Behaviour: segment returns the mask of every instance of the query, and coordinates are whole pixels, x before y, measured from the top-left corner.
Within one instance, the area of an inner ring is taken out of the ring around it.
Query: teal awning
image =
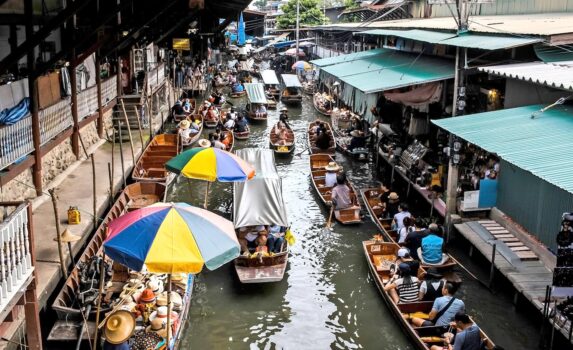
[[[297,75],[291,74],[282,74],[281,76],[286,87],[302,87],[302,86],[299,79]]]
[[[276,74],[274,70],[264,70],[260,72],[262,73],[261,74],[264,84],[271,85],[276,85],[280,84]]]
[[[494,153],[506,161],[568,192],[573,194],[573,162],[569,158],[569,153],[573,146],[573,106],[564,105],[554,107],[542,113],[537,112],[545,105],[531,105],[522,107],[437,120],[431,120],[434,124],[467,141],[476,145],[489,152]]]
[[[265,104],[268,102],[267,101],[264,89],[264,84],[262,83],[245,83],[244,85],[247,93],[247,96],[251,104],[252,103]]]
[[[366,93],[373,93],[408,86],[454,78],[454,62],[446,59],[393,50],[386,50],[380,54],[353,61],[331,65],[321,68],[325,72]]]
[[[461,34],[457,34],[452,32],[446,32],[416,29],[406,30],[374,29],[357,33],[356,34],[378,35],[385,36],[392,36],[435,44],[447,45],[451,46],[487,50],[493,50],[506,49],[535,44],[544,40],[540,38],[494,35],[475,34],[470,32]]]
[[[380,49],[376,49],[359,52],[342,55],[314,60],[310,61],[310,63],[315,65],[319,67],[322,67],[330,65],[335,64],[357,60],[381,54],[381,53],[389,51],[389,49],[378,48]]]

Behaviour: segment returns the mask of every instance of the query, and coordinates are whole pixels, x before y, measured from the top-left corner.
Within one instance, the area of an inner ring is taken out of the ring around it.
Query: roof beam
[[[158,43],[162,41],[176,30],[189,23],[195,16],[197,12],[198,11],[194,9],[183,18],[172,26],[165,32],[156,40],[154,40]]]
[[[29,38],[26,38],[26,40],[0,62],[0,72],[3,72],[25,55],[31,50],[32,50],[43,41],[56,29],[69,18],[77,12],[90,4],[92,0],[84,0],[80,1],[75,1],[70,4],[64,10],[60,12],[44,26],[42,27]]]

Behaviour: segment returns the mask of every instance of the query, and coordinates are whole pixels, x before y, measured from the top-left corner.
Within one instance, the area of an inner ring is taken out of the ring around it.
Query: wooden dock
[[[458,232],[471,243],[470,256],[476,248],[491,264],[493,256],[495,268],[509,280],[515,289],[514,298],[514,305],[521,294],[543,314],[546,288],[552,285],[553,272],[539,259],[533,258],[534,253],[530,251],[523,255],[523,247],[515,250],[516,246],[525,247],[524,243],[511,234],[512,228],[506,228],[502,231],[496,232],[492,239],[484,239],[484,233],[479,231],[478,224],[487,227],[496,222],[492,220],[482,220],[460,223],[454,225]],[[560,332],[568,339],[571,323],[563,321],[558,325],[552,322],[556,328]],[[513,257],[507,249],[512,250],[516,257]],[[552,302],[550,307],[555,306]],[[495,257],[494,253],[494,243],[495,245]]]

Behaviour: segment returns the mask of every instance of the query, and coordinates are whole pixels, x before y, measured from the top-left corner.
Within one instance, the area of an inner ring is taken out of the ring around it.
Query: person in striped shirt
[[[415,302],[419,300],[419,281],[417,277],[412,275],[412,270],[407,263],[400,263],[398,267],[398,273],[384,287],[385,291],[388,291],[395,303],[400,303]]]

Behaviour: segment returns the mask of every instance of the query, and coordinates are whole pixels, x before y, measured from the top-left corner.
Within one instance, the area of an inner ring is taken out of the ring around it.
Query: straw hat
[[[146,327],[146,332],[152,332],[156,333],[163,338],[167,338],[167,330],[166,323],[164,323],[163,319],[157,318],[150,322],[150,326]]]
[[[335,162],[329,162],[327,166],[324,167],[326,171],[336,172],[340,170],[340,166]]]
[[[399,195],[395,192],[391,192],[388,197],[389,200],[391,200],[395,201],[399,199]]]
[[[206,148],[211,146],[211,142],[209,140],[205,139],[201,139],[198,141],[198,145],[201,147]]]
[[[185,119],[180,122],[180,128],[183,129],[188,129],[190,127],[190,123],[189,121]]]
[[[282,112],[288,112],[288,109],[286,107],[282,107],[279,111]]]
[[[152,321],[157,318],[164,320],[168,319],[167,318],[167,306],[161,306],[157,308],[157,310],[152,312],[149,317],[150,321]],[[178,314],[177,312],[172,310],[171,313],[171,320],[174,321],[178,319]]]
[[[122,310],[130,312],[138,305],[135,302],[131,301],[122,305],[119,309],[120,310]]]
[[[64,243],[73,242],[77,241],[81,239],[81,237],[73,234],[66,228],[62,234],[60,236],[61,241]],[[55,241],[59,240],[56,238],[58,237],[54,238],[54,242]]]
[[[156,298],[156,297],[152,290],[148,288],[146,288],[142,293],[139,299],[140,303],[151,303],[155,302]]]
[[[172,307],[173,310],[180,310],[182,307],[182,297],[176,292],[171,291],[171,295],[170,300]],[[157,297],[156,305],[159,307],[160,306],[167,306],[167,292],[163,292],[162,294]]]
[[[164,288],[163,287],[163,282],[160,280],[156,279],[152,279],[148,281],[146,286],[147,288],[152,290],[155,295],[159,295],[158,294],[163,292]]]
[[[135,327],[135,319],[133,315],[129,312],[124,310],[120,310],[115,312],[109,316],[105,326],[104,333],[106,339],[108,343],[115,344],[121,344],[130,338],[134,331]]]

